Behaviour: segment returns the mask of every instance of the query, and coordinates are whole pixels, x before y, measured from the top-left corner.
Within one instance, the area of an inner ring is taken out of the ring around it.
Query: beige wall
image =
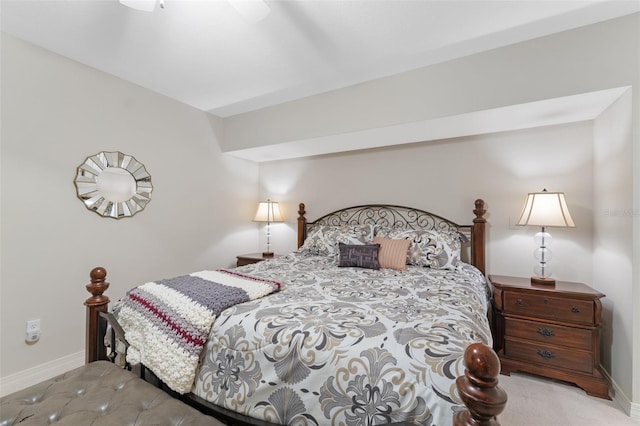
[[[593,240],[594,244],[593,265],[594,285],[607,296],[603,301],[604,322],[606,326],[603,338],[604,342],[603,361],[621,389],[631,389],[633,384],[633,375],[628,373],[626,362],[627,354],[633,353],[634,336],[633,307],[633,228],[634,224],[633,195],[633,167],[631,93],[627,93],[594,121],[594,202],[593,215],[594,229]],[[635,218],[636,223],[640,214],[636,209]]]
[[[261,192],[281,201],[288,211],[287,218],[288,226],[274,226],[272,240],[284,251],[295,249],[296,210],[299,202],[305,202],[309,220],[343,207],[371,203],[388,203],[422,208],[465,224],[471,224],[475,198],[484,198],[488,211],[487,273],[529,276],[533,273],[535,244],[532,236],[540,229],[514,226],[528,192],[544,189],[565,192],[571,213],[578,226],[574,229],[552,229],[554,258],[551,265],[557,279],[591,282],[593,157],[591,121],[565,125],[471,137],[459,138],[311,158],[262,163],[260,167]]]
[[[107,268],[111,287],[108,292],[112,300],[121,297],[131,286],[150,280],[203,269],[233,265],[235,253],[256,251],[258,243],[257,226],[250,222],[257,198],[258,168],[256,164],[222,155],[218,146],[220,122],[204,113],[3,34],[2,38],[1,221],[1,332],[0,377],[5,377],[84,350],[84,301],[89,295],[84,288],[91,268],[99,265]],[[100,217],[86,209],[76,196],[73,181],[77,167],[86,157],[103,150],[117,150],[133,155],[144,164],[151,175],[154,188],[151,202],[136,216],[119,220]],[[34,318],[41,318],[42,336],[38,343],[29,346],[24,341],[25,321]]]

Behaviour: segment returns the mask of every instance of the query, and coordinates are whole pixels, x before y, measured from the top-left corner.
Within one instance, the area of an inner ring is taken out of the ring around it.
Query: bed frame
[[[317,225],[369,224],[395,228],[428,229],[459,232],[467,242],[463,245],[463,260],[474,265],[485,275],[485,207],[483,199],[476,199],[475,204],[473,225],[461,225],[437,215],[418,209],[391,205],[373,204],[346,208],[327,214],[312,222],[307,222],[304,202],[299,204],[298,216],[298,247],[302,246],[310,227]],[[466,368],[464,375],[457,378],[456,383],[460,396],[467,409],[456,413],[453,420],[453,426],[498,426],[497,416],[506,406],[507,396],[504,390],[498,386],[498,376],[500,372],[500,361],[495,352],[489,347],[481,343],[474,343],[465,350],[464,359]],[[85,301],[86,311],[86,363],[98,360],[109,360],[113,362],[117,355],[113,345],[108,354],[103,339],[107,333],[107,323],[111,324],[110,330],[112,341],[117,338],[125,343],[124,332],[108,309],[109,299],[104,293],[110,285],[106,280],[106,270],[100,266],[90,272],[91,282],[85,286],[92,296]],[[210,403],[192,394],[179,395],[164,387],[167,392],[204,412],[220,419],[228,425],[276,426],[270,423],[247,417]],[[144,366],[141,370],[141,376],[145,371]]]
[[[475,266],[485,275],[485,230],[486,220],[483,216],[486,212],[483,199],[476,199],[475,204],[473,225],[460,225],[454,222],[429,212],[414,208],[393,205],[377,204],[350,207],[329,213],[312,222],[307,222],[304,202],[299,204],[298,216],[298,247],[301,247],[305,240],[310,227],[316,225],[329,225],[334,226],[347,225],[368,224],[391,228],[412,229],[430,229],[440,231],[457,231],[462,237],[463,242],[462,260]]]

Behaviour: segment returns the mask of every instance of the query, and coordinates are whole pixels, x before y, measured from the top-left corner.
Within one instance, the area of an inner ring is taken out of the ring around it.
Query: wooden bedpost
[[[105,269],[101,267],[96,267],[90,273],[91,282],[86,285],[87,290],[93,295],[84,302],[86,308],[86,346],[85,350],[87,363],[102,359],[107,359],[105,346],[97,340],[105,335],[104,330],[105,327],[99,317],[100,312],[107,312],[108,308],[109,298],[103,294],[110,285],[105,280],[107,273]]]
[[[306,215],[305,207],[305,203],[300,203],[298,213],[299,214],[298,219],[298,236],[297,247],[300,248],[303,244],[306,237],[306,220],[305,213]]]
[[[483,217],[486,212],[484,199],[475,199],[475,208],[473,211],[476,217],[473,220],[473,235],[472,237],[473,245],[471,249],[472,260],[472,264],[478,268],[483,274],[486,274],[485,267],[485,231],[486,219]]]
[[[464,362],[466,367],[464,375],[457,378],[456,385],[461,398],[468,409],[455,414],[453,420],[453,426],[500,426],[496,416],[502,412],[507,402],[507,393],[498,386],[498,376],[500,372],[500,362],[496,353],[487,345],[480,343],[473,343],[465,349]]]

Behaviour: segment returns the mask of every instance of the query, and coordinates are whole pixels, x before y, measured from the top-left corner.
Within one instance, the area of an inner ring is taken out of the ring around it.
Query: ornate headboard
[[[463,244],[463,260],[474,265],[484,274],[485,270],[485,224],[486,224],[484,203],[483,199],[476,199],[475,204],[473,225],[461,225],[435,214],[419,209],[393,205],[375,204],[350,207],[338,210],[325,215],[312,222],[308,222],[305,216],[305,203],[300,203],[298,214],[298,247],[302,246],[306,238],[309,227],[315,225],[329,225],[333,226],[346,225],[369,224],[393,228],[410,229],[424,229],[446,231],[457,231],[468,241]]]

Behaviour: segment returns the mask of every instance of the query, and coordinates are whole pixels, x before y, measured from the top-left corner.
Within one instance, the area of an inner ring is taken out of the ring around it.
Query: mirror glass
[[[88,209],[102,216],[118,219],[132,216],[143,209],[150,200],[152,188],[151,179],[143,164],[139,162],[132,156],[124,154],[118,151],[114,152],[107,152],[103,151],[87,158],[77,169],[75,181],[78,196]]]
[[[101,172],[96,178],[97,190],[107,201],[118,202],[125,202],[131,198],[136,193],[136,183],[134,178],[127,170],[116,167],[108,167]]]

